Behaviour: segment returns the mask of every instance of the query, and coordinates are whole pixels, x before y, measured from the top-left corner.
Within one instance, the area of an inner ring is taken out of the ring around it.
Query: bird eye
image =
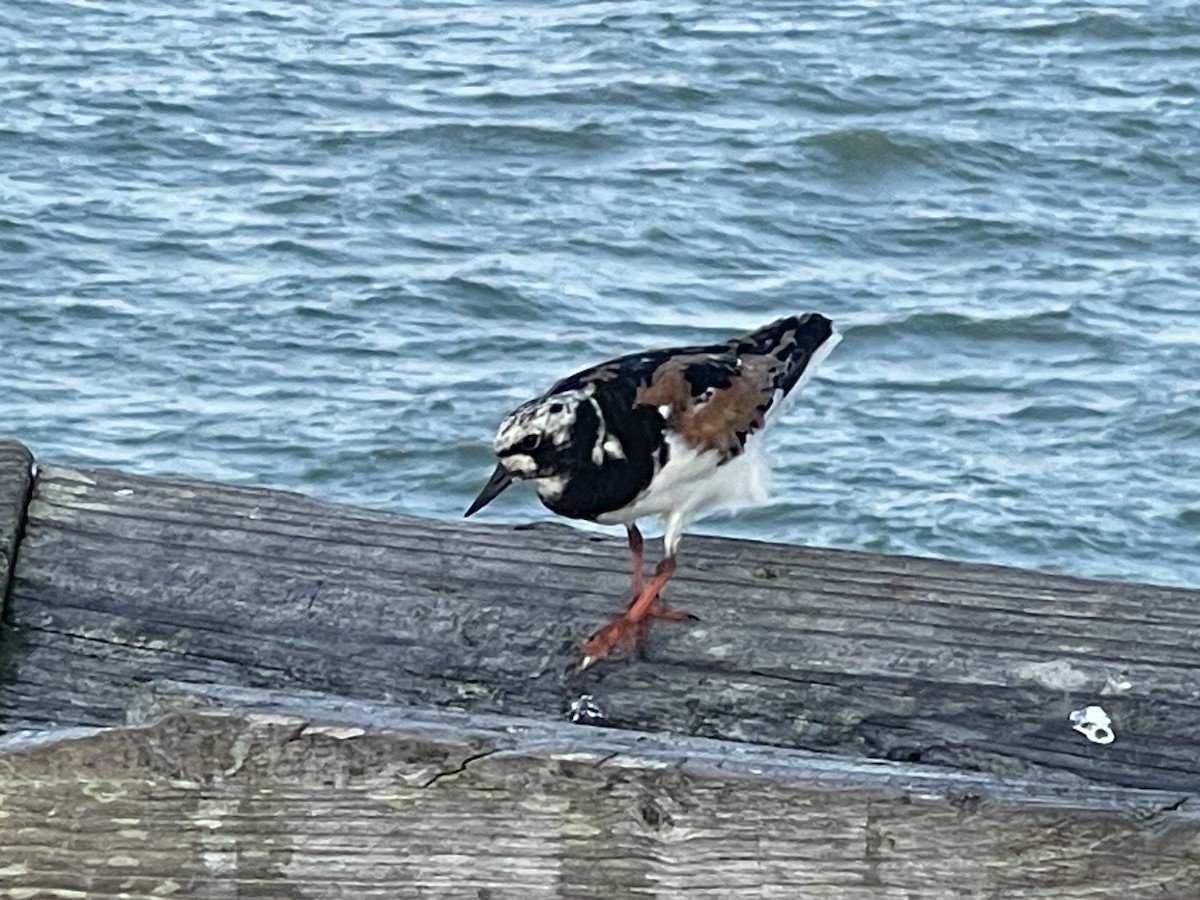
[[[522,439],[518,445],[518,449],[524,452],[530,452],[537,448],[540,443],[540,436],[536,434],[529,434]]]

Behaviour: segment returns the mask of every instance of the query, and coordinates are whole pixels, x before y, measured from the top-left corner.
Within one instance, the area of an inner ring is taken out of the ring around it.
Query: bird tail
[[[841,340],[841,334],[835,329],[831,320],[819,313],[813,313],[783,318],[737,339],[736,348],[740,357],[749,354],[775,357],[782,365],[776,372],[773,386],[785,396],[795,390],[799,390],[812,376],[820,364]]]

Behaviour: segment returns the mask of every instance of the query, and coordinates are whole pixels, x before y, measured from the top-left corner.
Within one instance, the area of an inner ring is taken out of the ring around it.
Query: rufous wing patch
[[[649,381],[635,393],[635,402],[668,409],[668,426],[694,447],[719,450],[723,459],[730,459],[741,451],[747,436],[761,427],[775,391],[775,377],[784,364],[772,356],[750,356],[739,359],[732,350],[726,354],[688,354],[670,357],[653,373]],[[705,384],[692,383],[686,375],[690,367],[698,364],[723,372],[724,376]]]

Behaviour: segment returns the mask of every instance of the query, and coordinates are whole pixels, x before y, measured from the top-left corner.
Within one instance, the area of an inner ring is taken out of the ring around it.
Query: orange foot
[[[652,578],[630,604],[626,611],[618,615],[591,635],[581,646],[581,657],[576,667],[576,672],[581,672],[614,650],[632,654],[644,639],[651,619],[659,618],[677,621],[694,617],[682,611],[669,609],[658,600],[658,593],[674,573],[675,563],[673,557],[666,557],[659,563]]]

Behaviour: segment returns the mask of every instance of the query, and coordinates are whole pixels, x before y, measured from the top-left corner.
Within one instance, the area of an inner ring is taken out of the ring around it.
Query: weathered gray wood
[[[6,599],[18,538],[22,527],[32,474],[32,455],[24,445],[12,439],[0,438],[0,608]],[[4,623],[0,621],[0,629]]]
[[[375,706],[331,699],[216,688],[189,698],[172,687],[141,696],[131,726],[0,739],[0,886],[6,896],[255,898],[259,897],[454,898],[777,897],[829,898],[1002,897],[1011,900],[1126,897],[1194,898],[1200,879],[1200,818],[1160,792],[1098,787],[1088,791],[892,763],[859,761],[703,739],[574,726],[561,722]],[[1138,820],[1113,816],[1112,808],[1141,810]]]
[[[152,678],[325,691],[357,698],[545,718],[558,716],[581,692],[592,693],[613,725],[944,766],[1068,784],[1110,784],[1172,791],[1195,798],[1200,772],[1200,592],[1066,578],[996,567],[691,537],[667,600],[702,617],[698,623],[655,623],[643,660],[600,664],[580,678],[569,673],[578,640],[620,606],[627,581],[624,543],[562,527],[511,528],[440,522],[324,504],[291,494],[205,483],[141,478],[117,472],[45,467],[38,477],[12,595],[12,618],[21,633],[12,675],[0,685],[0,715],[10,724],[107,724],[118,720],[134,688]],[[1099,702],[1112,717],[1118,739],[1109,746],[1091,744],[1068,727],[1070,710]]]

